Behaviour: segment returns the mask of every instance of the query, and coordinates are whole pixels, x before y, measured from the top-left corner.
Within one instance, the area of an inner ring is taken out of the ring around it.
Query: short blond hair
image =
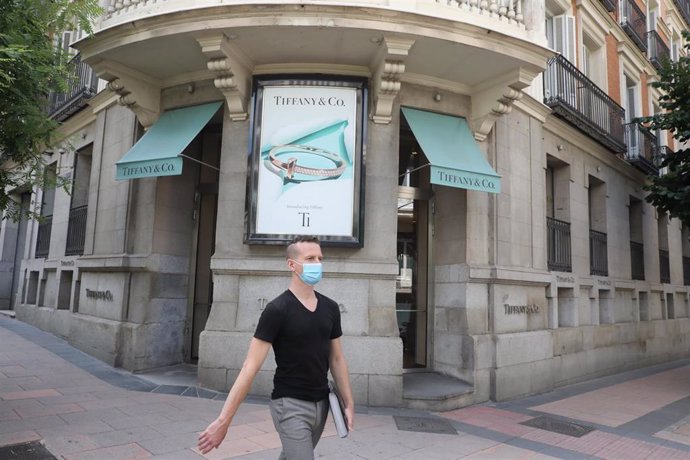
[[[297,256],[297,250],[295,245],[299,243],[312,243],[316,244],[320,246],[320,241],[317,236],[303,235],[296,235],[291,241],[288,245],[286,249],[286,259],[295,259]]]

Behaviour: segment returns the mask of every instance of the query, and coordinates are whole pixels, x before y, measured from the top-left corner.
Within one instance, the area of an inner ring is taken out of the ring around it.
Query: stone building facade
[[[667,133],[648,133],[633,120],[658,110],[658,92],[651,86],[665,49],[676,60],[681,52],[680,34],[690,20],[687,0],[609,5],[604,1],[403,1],[222,2],[218,0],[133,2],[108,0],[94,35],[74,43],[79,59],[102,81],[98,94],[68,98],[70,111],[55,109],[71,145],[46,155],[50,168],[73,183],[71,191],[45,189],[8,191],[46,217],[40,222],[3,222],[0,237],[0,306],[16,310],[16,317],[62,337],[77,347],[113,365],[134,371],[197,361],[200,384],[217,389],[229,389],[239,371],[262,307],[288,285],[283,246],[252,237],[254,201],[262,189],[252,181],[262,166],[262,124],[271,109],[260,99],[262,82],[280,81],[281,88],[337,88],[344,82],[363,81],[355,115],[360,153],[353,197],[328,196],[338,206],[354,204],[353,243],[325,234],[325,277],[318,289],[340,302],[346,351],[356,399],[363,404],[447,409],[488,400],[504,400],[635,367],[687,357],[690,352],[690,236],[688,228],[658,212],[643,199],[647,174],[659,174],[655,157],[680,148]],[[424,400],[406,390],[406,381],[421,373],[441,375],[466,384],[469,389]],[[270,392],[273,362],[270,358],[251,389],[256,395]],[[652,18],[642,32],[633,13]],[[340,166],[321,145],[311,149]],[[120,180],[125,162],[136,178]]]

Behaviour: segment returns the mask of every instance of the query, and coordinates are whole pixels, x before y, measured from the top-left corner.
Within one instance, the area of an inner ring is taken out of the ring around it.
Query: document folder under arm
[[[329,382],[329,386],[330,390],[329,395],[329,401],[330,409],[335,425],[337,433],[340,438],[344,438],[348,436],[348,430],[349,432],[343,401],[333,382]]]

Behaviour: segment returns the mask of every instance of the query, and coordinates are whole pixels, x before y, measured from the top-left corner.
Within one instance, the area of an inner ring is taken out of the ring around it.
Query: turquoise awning
[[[146,133],[116,164],[116,180],[124,180],[138,178],[177,175],[182,173],[183,161],[180,155],[184,150],[215,114],[223,102],[215,102],[206,104],[172,110],[163,113],[158,120]]]
[[[500,177],[487,161],[475,140],[465,120],[462,118],[404,107],[402,111],[416,139],[430,163],[431,169],[430,179],[431,183],[453,187],[496,193],[500,193]]]

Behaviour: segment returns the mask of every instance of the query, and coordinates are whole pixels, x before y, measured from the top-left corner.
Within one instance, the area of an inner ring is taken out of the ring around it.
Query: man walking
[[[313,459],[315,447],[321,436],[328,413],[328,385],[327,374],[329,367],[343,399],[348,426],[352,430],[354,423],[354,402],[349,381],[348,366],[342,350],[340,312],[337,303],[313,289],[321,278],[323,257],[319,241],[316,237],[298,236],[287,247],[286,255],[288,268],[293,272],[289,289],[268,303],[260,318],[243,366],[229,393],[220,415],[200,434],[198,445],[200,451],[205,454],[222,442],[237,410],[249,391],[254,378],[262,366],[269,351],[273,347],[277,366],[270,406],[271,414],[282,444],[280,459],[293,460]]]

